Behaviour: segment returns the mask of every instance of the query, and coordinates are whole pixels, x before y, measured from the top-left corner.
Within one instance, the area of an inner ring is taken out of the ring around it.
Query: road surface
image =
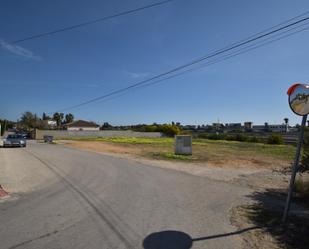
[[[237,229],[229,224],[229,209],[242,201],[248,190],[231,184],[167,169],[144,165],[134,161],[64,147],[60,145],[52,145],[30,142],[27,148],[0,148],[0,182],[12,196],[0,201],[0,249],[27,248],[62,249],[124,249],[128,248],[139,249],[176,249],[203,248],[208,249],[241,248],[241,239],[239,234],[233,234]]]

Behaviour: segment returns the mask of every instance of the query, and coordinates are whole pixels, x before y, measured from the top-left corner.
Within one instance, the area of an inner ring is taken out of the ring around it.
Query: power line
[[[213,60],[198,67],[192,68],[170,76],[153,82],[150,82],[141,86],[137,87],[136,89],[156,84],[169,79],[180,76],[184,74],[192,72],[211,65],[227,60],[234,57],[248,52],[264,46],[283,39],[287,37],[291,36],[304,31],[309,30],[309,26],[307,26],[307,27],[279,37],[278,38],[269,40],[269,39],[263,41],[262,43],[250,45],[244,48],[242,48],[236,51]],[[305,24],[308,25],[308,23]]]
[[[278,33],[279,32],[294,26],[302,23],[309,20],[309,17],[306,17],[283,26],[265,33],[258,32],[258,36],[254,35],[249,37],[249,39],[244,39],[238,43],[234,43],[230,46],[225,47],[224,49],[220,49],[215,51],[214,52],[177,67],[147,79],[138,82],[111,92],[103,95],[75,105],[61,109],[60,111],[71,109],[83,106],[106,98],[129,90],[135,88],[139,86],[143,86],[147,83],[160,78],[176,72],[201,62],[205,60],[209,59],[243,46],[259,40]],[[277,27],[281,25],[280,24],[275,26]],[[166,79],[162,79],[162,81]],[[283,22],[286,23],[287,21]],[[304,14],[300,15],[301,16]]]
[[[140,88],[149,86],[157,84],[182,75],[188,73],[207,67],[212,65],[229,59],[234,57],[248,52],[259,48],[272,43],[280,40],[293,35],[309,29],[309,26],[304,28],[274,39],[269,40],[269,39],[263,41],[263,43],[250,45],[244,48],[242,48],[236,51],[229,54],[215,59],[197,67],[189,69],[173,75],[151,82],[149,82],[143,85],[139,86],[133,89],[140,89]],[[126,94],[126,92],[122,92],[122,94],[111,96],[108,97],[103,100],[107,101],[105,100],[111,100],[117,98]],[[304,24],[308,26],[308,23]],[[298,28],[301,26],[297,27]]]
[[[155,7],[169,3],[175,0],[166,0],[137,8],[125,11],[111,15],[96,19],[81,23],[75,25],[69,26],[51,31],[38,34],[30,36],[10,42],[12,44],[20,43],[25,41],[39,38],[51,35],[58,33],[67,31],[79,28],[85,26],[93,24],[115,18],[117,17],[126,15],[141,11],[147,9]]]

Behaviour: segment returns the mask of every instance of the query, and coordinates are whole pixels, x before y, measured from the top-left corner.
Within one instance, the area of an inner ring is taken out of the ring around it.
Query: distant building
[[[99,131],[100,127],[100,126],[93,122],[86,121],[82,120],[78,120],[71,123],[66,124],[65,127],[70,131]]]
[[[284,132],[288,132],[288,126],[285,124],[276,124],[272,125],[269,125],[269,130],[272,132],[279,132],[283,133]]]
[[[244,122],[244,130],[247,131],[252,131],[252,126],[253,122],[249,121],[250,122]]]
[[[228,123],[226,124],[225,125],[224,130],[228,132],[230,132],[234,131],[235,132],[244,130],[243,129],[242,124],[240,123]]]
[[[289,132],[289,126],[286,124],[270,124],[266,123],[263,125],[253,125],[252,127],[252,131],[255,132],[275,132],[282,133]]]
[[[263,125],[253,125],[252,127],[252,131],[255,132],[266,132],[267,130],[267,126]]]
[[[46,124],[52,128],[56,127],[57,126],[57,122],[54,120],[47,120],[46,122],[48,123]]]

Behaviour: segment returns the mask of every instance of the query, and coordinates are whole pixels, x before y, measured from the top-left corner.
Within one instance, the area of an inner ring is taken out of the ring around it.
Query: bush
[[[158,127],[157,131],[161,132],[166,135],[169,136],[174,136],[179,134],[180,132],[180,131],[179,127],[178,127],[174,125],[171,125],[168,124],[159,126]]]
[[[236,137],[233,135],[227,135],[225,138],[225,140],[230,141],[235,141]]]
[[[296,179],[295,184],[295,191],[305,197],[309,197],[309,183],[308,181],[304,181],[302,177],[300,177]]]
[[[241,134],[237,134],[235,137],[235,141],[238,141],[243,142],[248,140],[248,137]]]
[[[198,138],[214,140],[222,140],[233,141],[246,142],[257,143],[261,142],[261,139],[260,139],[255,136],[251,137],[252,136],[247,136],[243,134],[230,135],[222,134],[207,134],[203,133],[205,134],[200,134],[199,133]]]
[[[197,138],[205,139],[208,139],[208,134],[202,133],[203,134],[199,134],[198,133]]]
[[[283,139],[281,135],[277,134],[271,134],[273,135],[269,136],[267,140],[267,144],[275,144],[280,145],[278,144],[283,144]]]
[[[307,127],[305,131],[304,141],[303,150],[302,163],[302,167],[304,171],[309,171],[309,128]]]
[[[253,137],[249,137],[247,141],[253,143],[259,143],[260,141],[260,139],[255,136],[251,136]]]
[[[205,138],[212,140],[225,140],[226,136],[223,134],[210,134]]]

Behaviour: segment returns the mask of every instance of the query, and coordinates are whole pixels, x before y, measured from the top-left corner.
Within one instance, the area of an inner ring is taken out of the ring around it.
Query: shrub
[[[255,136],[251,136],[253,137],[249,137],[247,141],[253,143],[259,143],[260,141],[260,139]]]
[[[223,134],[209,134],[207,137],[207,139],[214,140],[224,140],[226,136]]]
[[[237,138],[233,135],[228,135],[224,138],[229,141],[235,141],[236,139]]]
[[[302,177],[300,177],[296,179],[295,184],[295,191],[305,197],[309,197],[309,183],[308,181],[304,181]]]
[[[309,171],[309,128],[307,127],[305,131],[303,150],[302,161],[302,167],[304,171]]]
[[[248,137],[245,136],[241,134],[237,134],[235,137],[235,141],[238,141],[243,142],[249,139],[248,138]]]
[[[166,135],[168,136],[172,136],[177,135],[181,132],[180,131],[179,127],[178,127],[174,125],[165,124],[165,125],[158,126],[157,131],[161,132]]]
[[[268,137],[267,142],[269,144],[275,144],[280,145],[278,144],[283,144],[283,139],[281,135],[279,134],[272,134],[272,135]]]
[[[197,137],[203,139],[208,139],[208,134],[202,133],[203,134],[198,134]]]

